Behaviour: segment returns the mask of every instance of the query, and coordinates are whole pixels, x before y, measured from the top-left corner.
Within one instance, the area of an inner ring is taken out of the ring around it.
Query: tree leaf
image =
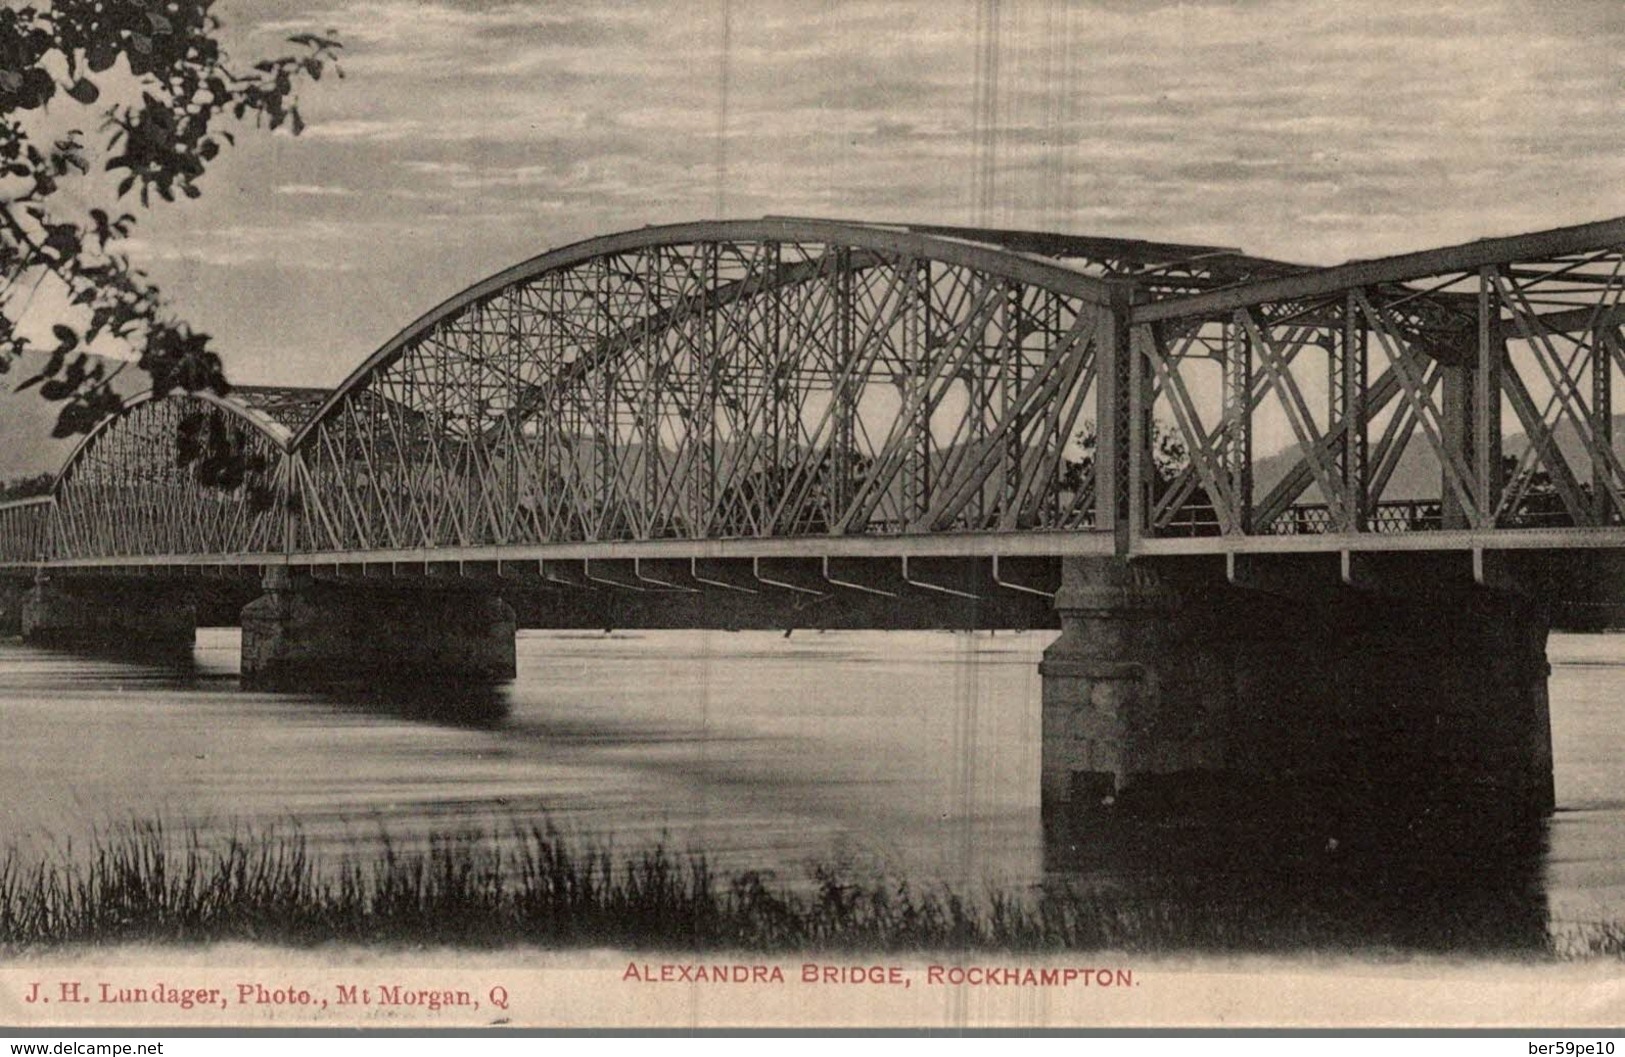
[[[94,38],[86,47],[86,60],[92,72],[98,73],[106,71],[116,62],[120,50],[115,36],[108,34]]]
[[[86,105],[90,105],[96,102],[99,97],[99,90],[93,82],[83,78],[79,78],[66,89],[67,94],[80,103]]]

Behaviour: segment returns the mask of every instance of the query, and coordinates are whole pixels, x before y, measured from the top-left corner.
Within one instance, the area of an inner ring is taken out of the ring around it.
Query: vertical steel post
[[[930,421],[932,409],[929,397],[932,381],[930,368],[931,362],[930,264],[927,260],[908,261],[912,276],[909,288],[912,294],[913,310],[907,317],[912,325],[906,330],[904,358],[906,373],[898,394],[906,406],[916,401],[913,421],[909,425],[909,437],[904,465],[903,504],[902,517],[910,521],[925,514],[930,508]]]
[[[832,381],[832,399],[836,400],[835,421],[835,437],[829,474],[828,492],[830,508],[826,515],[831,526],[840,522],[853,495],[848,479],[855,456],[856,386],[855,361],[855,311],[851,248],[843,246],[836,249],[837,271],[837,364]]]
[[[1447,451],[1458,452],[1464,465],[1475,466],[1473,416],[1475,372],[1471,363],[1464,355],[1460,363],[1439,363],[1442,394],[1440,421],[1441,440]],[[1452,483],[1452,477],[1446,468],[1441,467],[1439,480],[1442,527],[1448,529],[1468,528],[1470,514],[1476,517]]]
[[[1002,391],[1001,396],[1001,417],[1013,423],[1007,431],[1002,459],[1000,514],[1003,518],[1011,514],[1010,507],[1019,501],[1024,424],[1018,417],[1018,403],[1023,384],[1024,353],[1022,348],[1023,290],[1019,284],[1012,282],[1006,285],[1003,309],[1003,331],[1000,342]]]
[[[1487,267],[1480,270],[1477,313],[1478,335],[1477,369],[1475,374],[1472,429],[1473,440],[1472,465],[1480,496],[1481,511],[1477,527],[1487,529],[1495,528],[1495,517],[1503,488],[1501,405],[1501,378],[1506,355],[1505,335],[1499,320],[1499,304],[1494,285],[1494,268]]]
[[[1364,532],[1369,509],[1367,457],[1369,441],[1369,424],[1367,419],[1368,349],[1365,329],[1359,325],[1359,317],[1352,295],[1344,299],[1341,335],[1333,338],[1341,347],[1341,404],[1339,411],[1344,426],[1339,461],[1347,496],[1351,496],[1350,523],[1343,527],[1348,532]]]
[[[1613,439],[1611,387],[1612,383],[1612,352],[1607,335],[1608,320],[1604,319],[1596,324],[1590,337],[1591,399],[1589,408],[1592,428],[1599,449],[1613,450]],[[1597,525],[1608,525],[1616,516],[1610,497],[1610,468],[1603,460],[1593,459],[1592,503]]]
[[[1127,450],[1119,457],[1123,472],[1119,487],[1123,490],[1122,519],[1117,528],[1118,554],[1127,555],[1147,528],[1147,511],[1156,469],[1150,450],[1153,430],[1152,372],[1149,368],[1147,347],[1154,339],[1147,326],[1131,327],[1133,288],[1125,285],[1113,289],[1113,324],[1123,329],[1122,336],[1113,343],[1119,344],[1127,361],[1126,391],[1120,401],[1121,412],[1127,419]]]
[[[1128,503],[1128,460],[1130,412],[1125,405],[1130,390],[1129,365],[1129,313],[1131,305],[1125,290],[1113,285],[1109,304],[1098,316],[1096,418],[1094,462],[1095,506],[1094,528],[1115,533],[1117,554],[1126,554],[1129,548]]]
[[[1223,427],[1225,439],[1225,469],[1237,501],[1238,530],[1244,534],[1252,532],[1253,486],[1253,455],[1251,401],[1253,385],[1252,342],[1245,329],[1237,323],[1227,321],[1223,326],[1221,369],[1223,373]],[[1217,497],[1209,496],[1210,502],[1217,502]]]

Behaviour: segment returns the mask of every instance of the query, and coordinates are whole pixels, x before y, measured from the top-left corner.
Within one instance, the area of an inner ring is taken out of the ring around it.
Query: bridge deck
[[[720,561],[762,559],[948,559],[1109,556],[1120,552],[1112,532],[968,533],[911,536],[578,542],[547,544],[296,552],[191,553],[0,561],[0,569],[119,570],[251,566],[361,566],[520,563],[547,561]],[[1336,533],[1253,536],[1138,537],[1126,550],[1129,558],[1362,553],[1446,553],[1564,551],[1625,551],[1625,527],[1562,527],[1509,530],[1444,530],[1404,533]]]

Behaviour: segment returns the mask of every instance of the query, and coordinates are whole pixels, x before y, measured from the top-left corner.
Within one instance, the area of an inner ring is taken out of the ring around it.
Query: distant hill
[[[1439,461],[1427,439],[1419,429],[1413,437],[1397,466],[1385,494],[1386,499],[1437,499],[1440,493],[1441,469]],[[1300,459],[1296,448],[1271,455],[1257,462],[1254,470],[1256,494],[1262,498]],[[1589,457],[1572,424],[1565,422],[1557,428],[1556,442],[1572,466],[1589,466]],[[1507,437],[1503,444],[1504,455],[1520,457],[1530,445],[1527,435],[1520,432]],[[1625,462],[1625,415],[1615,415],[1612,420],[1616,451]],[[1311,485],[1299,502],[1321,502],[1319,489]]]

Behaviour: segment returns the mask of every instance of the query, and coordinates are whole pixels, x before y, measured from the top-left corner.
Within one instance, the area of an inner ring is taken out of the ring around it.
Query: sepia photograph
[[[0,7],[0,1015],[5,1031],[1021,1030],[1601,1030],[1625,1021],[1625,578],[1625,4],[1597,0],[6,0]]]

